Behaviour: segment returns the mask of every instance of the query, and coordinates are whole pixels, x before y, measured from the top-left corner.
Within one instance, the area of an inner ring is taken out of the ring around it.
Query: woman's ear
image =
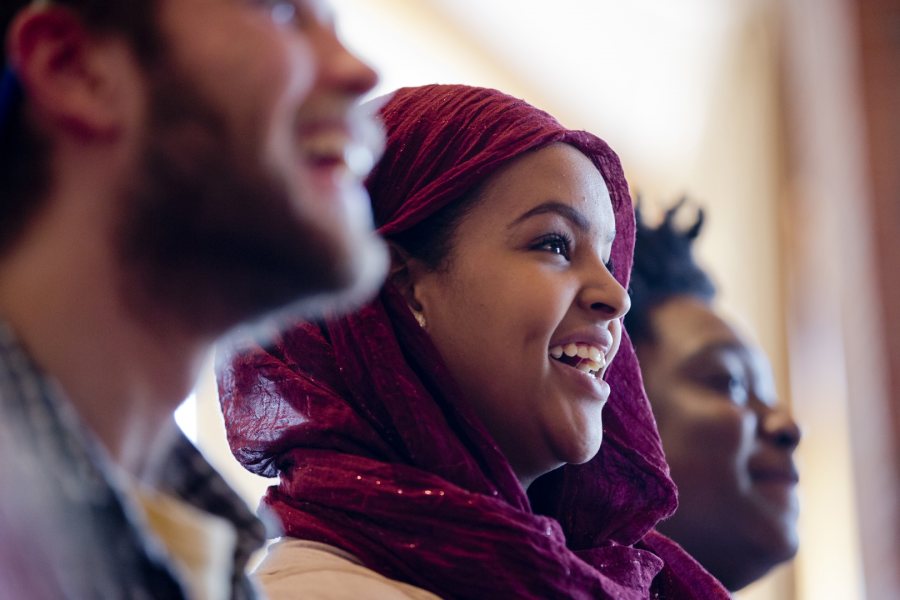
[[[424,265],[421,261],[410,256],[408,252],[389,240],[388,244],[390,252],[391,264],[388,280],[401,294],[414,312],[423,310],[417,295],[417,287],[422,275],[426,270]]]

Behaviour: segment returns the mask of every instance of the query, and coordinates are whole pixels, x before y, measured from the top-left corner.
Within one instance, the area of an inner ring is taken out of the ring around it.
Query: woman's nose
[[[763,436],[770,440],[779,447],[788,450],[794,450],[798,445],[802,436],[801,430],[793,418],[789,410],[784,407],[775,407],[767,410],[762,416],[760,422],[761,432]]]
[[[582,306],[606,320],[619,319],[627,313],[631,305],[631,300],[626,290],[615,278],[605,266],[601,265],[590,272],[581,291],[580,300]]]

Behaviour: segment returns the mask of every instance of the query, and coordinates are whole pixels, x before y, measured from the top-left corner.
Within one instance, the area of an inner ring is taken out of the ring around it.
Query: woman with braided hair
[[[656,229],[643,223],[638,210],[634,266],[631,282],[632,308],[624,320],[638,355],[646,390],[655,415],[672,476],[679,489],[679,507],[672,517],[660,523],[658,529],[679,543],[731,590],[738,590],[766,574],[771,568],[793,557],[797,549],[797,474],[792,455],[800,440],[800,432],[786,407],[778,403],[768,361],[758,346],[719,313],[713,305],[715,289],[709,277],[695,262],[691,250],[704,222],[701,210],[691,226],[681,229],[675,225],[683,201],[668,210]]]

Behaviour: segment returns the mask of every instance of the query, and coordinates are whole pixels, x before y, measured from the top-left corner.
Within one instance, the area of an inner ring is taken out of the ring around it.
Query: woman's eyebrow
[[[732,356],[742,360],[746,357],[746,347],[742,344],[733,340],[722,340],[705,345],[691,354],[683,360],[683,365],[694,365],[698,364],[703,365],[709,361],[719,357]]]
[[[557,214],[567,220],[577,229],[583,233],[589,232],[591,228],[591,223],[583,214],[571,206],[562,202],[556,201],[549,201],[541,204],[530,209],[518,217],[509,224],[507,228],[510,229],[527,220],[536,216],[550,213]],[[605,242],[610,243],[614,240],[616,233],[614,228],[609,230]]]

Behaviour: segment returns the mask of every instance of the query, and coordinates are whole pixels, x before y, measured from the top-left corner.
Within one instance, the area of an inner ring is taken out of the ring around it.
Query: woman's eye
[[[569,238],[562,234],[550,234],[540,239],[536,244],[536,248],[554,254],[564,257],[566,259],[570,259],[570,252],[571,242]]]
[[[741,404],[745,403],[748,395],[747,387],[743,379],[730,374],[723,373],[709,377],[706,381],[708,387],[720,394],[726,395],[731,398],[734,403]]]

